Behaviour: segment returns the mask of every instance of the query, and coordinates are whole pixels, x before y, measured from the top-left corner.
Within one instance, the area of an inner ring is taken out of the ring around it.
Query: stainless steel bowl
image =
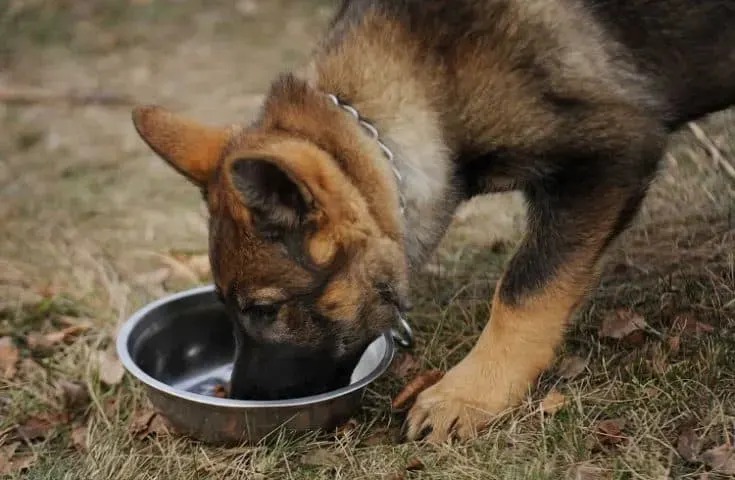
[[[117,341],[118,354],[127,371],[144,384],[151,402],[179,432],[209,443],[255,443],[280,427],[295,431],[335,428],[354,414],[360,403],[366,387],[386,371],[394,356],[394,341],[391,333],[385,333],[368,346],[353,372],[350,384],[346,387],[319,395],[278,401],[246,401],[214,397],[214,388],[229,381],[232,368],[235,345],[231,324],[227,318],[223,307],[216,297],[212,285],[175,294],[151,303],[134,314],[121,329]]]

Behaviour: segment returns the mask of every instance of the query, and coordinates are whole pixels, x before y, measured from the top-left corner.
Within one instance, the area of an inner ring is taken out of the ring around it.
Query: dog
[[[539,374],[550,366],[570,319],[596,284],[605,251],[634,218],[657,171],[669,135],[687,122],[735,104],[735,1],[712,0],[345,0],[304,66],[275,77],[256,120],[250,125],[208,126],[153,105],[138,106],[133,113],[134,126],[150,148],[201,190],[209,210],[210,261],[217,291],[236,327],[239,357],[233,375],[233,398],[274,399],[313,394],[344,385],[366,345],[410,309],[409,280],[442,238],[458,206],[472,196],[515,190],[523,192],[528,206],[528,229],[496,287],[489,321],[471,351],[435,385],[420,394],[406,417],[407,437],[435,442],[476,437],[493,417],[520,402]]]

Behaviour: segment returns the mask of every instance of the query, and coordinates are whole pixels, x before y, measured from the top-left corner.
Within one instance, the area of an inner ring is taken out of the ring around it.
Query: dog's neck
[[[347,82],[343,84],[337,80],[341,75],[333,71],[330,75],[330,65],[322,65],[316,68],[312,65],[305,75],[302,71],[297,76],[306,81],[309,86],[323,95],[333,94],[342,102],[353,108],[377,130],[380,140],[392,154],[394,160],[389,164],[384,153],[379,149],[373,149],[372,161],[383,174],[374,181],[395,183],[397,178],[391,169],[395,168],[401,179],[398,186],[405,207],[400,215],[408,264],[413,269],[418,268],[425,262],[445,233],[459,200],[453,184],[454,174],[450,150],[444,141],[438,113],[429,107],[429,101],[414,99],[401,90],[409,79],[391,81],[383,75],[363,79],[360,83]],[[366,197],[372,194],[368,185],[354,182]],[[360,128],[355,130],[374,142],[370,133]]]
[[[412,269],[422,265],[442,238],[451,220],[457,201],[451,181],[453,177],[449,151],[442,141],[437,125],[426,122],[429,112],[410,112],[410,107],[403,111],[398,106],[386,105],[384,111],[372,113],[369,121],[363,117],[362,108],[369,106],[356,99],[353,104],[339,99],[339,104],[362,128],[362,134],[378,144],[381,155],[371,157],[374,163],[383,168],[382,182],[395,182],[398,193],[398,206],[408,262]],[[371,112],[378,106],[372,104]],[[363,191],[363,195],[370,195],[368,191]]]

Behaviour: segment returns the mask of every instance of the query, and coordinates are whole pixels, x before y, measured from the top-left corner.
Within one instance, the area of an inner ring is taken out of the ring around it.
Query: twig
[[[689,123],[688,126],[694,135],[705,147],[708,151],[714,162],[716,167],[721,167],[732,180],[735,180],[735,168],[725,158],[721,151],[711,138],[695,123]]]
[[[0,87],[0,103],[19,105],[48,104],[66,104],[72,106],[78,106],[95,105],[115,107],[116,106],[131,106],[135,104],[134,100],[124,95],[105,92],[90,92],[86,93],[72,92],[60,93],[42,89],[26,88],[14,88]]]

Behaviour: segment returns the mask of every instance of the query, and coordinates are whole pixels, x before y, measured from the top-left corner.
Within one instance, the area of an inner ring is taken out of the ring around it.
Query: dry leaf
[[[637,330],[623,337],[621,341],[623,344],[635,347],[641,347],[645,342],[646,338],[645,333],[641,330]]]
[[[588,359],[577,356],[569,356],[564,359],[559,366],[558,375],[563,378],[567,379],[571,379],[575,378],[584,372],[588,364]]]
[[[596,425],[596,435],[599,441],[604,444],[616,444],[621,442],[625,437],[622,431],[625,425],[625,420],[621,418],[602,420]]]
[[[71,436],[72,443],[75,448],[81,451],[87,451],[87,444],[88,430],[87,426],[82,424],[83,425],[79,425],[72,429]]]
[[[564,407],[568,401],[566,396],[560,392],[554,387],[547,395],[541,403],[540,407],[543,413],[553,415]]]
[[[30,453],[26,453],[16,456],[17,449],[20,447],[20,443],[17,442],[0,448],[0,475],[7,476],[20,472],[27,469],[37,460],[37,455]]]
[[[729,475],[735,475],[735,447],[727,445],[722,445],[720,446],[706,451],[701,454],[701,461],[718,473]]]
[[[355,418],[351,418],[338,428],[336,433],[338,436],[343,435],[349,434],[355,430],[359,427],[359,423]]]
[[[160,436],[168,434],[170,430],[170,426],[167,419],[153,410],[146,409],[135,413],[129,427],[129,432],[138,439],[141,440],[149,436]]]
[[[667,343],[671,352],[675,353],[676,352],[680,349],[680,342],[681,344],[680,336],[676,335],[672,336],[667,339]]]
[[[89,403],[90,397],[86,385],[82,384],[79,382],[72,382],[62,379],[56,382],[56,394],[66,409],[71,410],[82,407],[84,407]]]
[[[330,450],[324,449],[317,449],[303,455],[300,462],[304,465],[320,467],[332,467],[340,464],[341,462],[340,456]]]
[[[137,411],[133,416],[128,428],[129,433],[134,436],[140,438],[146,436],[150,425],[156,413],[156,412],[152,410],[146,409],[141,411]]]
[[[111,386],[119,384],[122,380],[124,375],[124,368],[122,364],[119,360],[113,348],[106,350],[97,352],[97,363],[100,380],[105,384]]]
[[[171,428],[169,423],[167,419],[162,415],[157,413],[153,418],[148,427],[148,435],[163,436],[169,434]]]
[[[714,327],[707,323],[698,321],[693,315],[687,314],[683,314],[675,317],[673,321],[673,329],[678,332],[695,336],[704,333],[710,333],[714,331]]]
[[[69,326],[59,331],[52,332],[45,334],[41,334],[36,332],[32,332],[26,336],[26,340],[27,346],[33,350],[46,350],[50,349],[57,344],[63,342],[80,333],[89,329],[90,325],[81,324]]]
[[[407,352],[400,355],[397,361],[392,364],[391,371],[394,375],[404,380],[414,375],[419,371],[421,364],[414,356]]]
[[[64,412],[60,413],[44,413],[31,417],[22,424],[17,427],[17,433],[27,441],[44,439],[48,437],[51,432],[59,425],[68,423],[70,419],[69,415]]]
[[[699,450],[699,439],[695,431],[691,428],[687,427],[680,434],[677,441],[677,451],[681,456],[684,459],[689,462],[697,461]]]
[[[628,309],[620,309],[609,313],[603,320],[599,333],[600,337],[606,337],[620,340],[635,331],[645,329],[647,326],[645,319],[640,315]]]
[[[431,370],[418,376],[405,386],[403,390],[396,396],[392,403],[392,409],[399,409],[422,392],[438,382],[443,376],[443,372],[439,370]]]
[[[392,443],[389,431],[385,428],[381,428],[367,437],[360,441],[360,445],[366,447],[391,444]]]
[[[406,467],[407,472],[408,471],[419,471],[424,469],[425,467],[423,463],[420,459],[416,458],[412,458],[408,463]]]
[[[17,348],[10,337],[0,337],[0,377],[7,379],[12,379],[17,372],[16,365],[20,356]]]

